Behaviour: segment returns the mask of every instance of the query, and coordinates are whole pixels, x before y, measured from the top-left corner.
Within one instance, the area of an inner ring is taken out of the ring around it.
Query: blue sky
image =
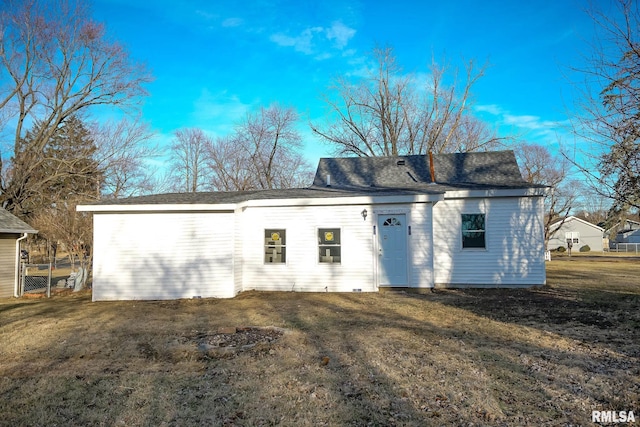
[[[331,155],[331,149],[311,135],[307,122],[320,120],[326,110],[321,98],[335,76],[361,73],[369,64],[369,55],[375,44],[393,46],[400,66],[407,72],[426,73],[432,57],[439,59],[445,57],[455,66],[462,66],[462,59],[490,63],[486,74],[473,89],[476,113],[504,135],[517,134],[524,140],[557,149],[559,140],[565,147],[573,142],[566,127],[573,96],[570,67],[580,66],[593,26],[583,9],[588,4],[577,0],[501,1],[346,1],[342,0],[288,1],[93,0],[93,16],[106,24],[109,35],[124,44],[134,59],[147,64],[156,79],[148,87],[150,95],[143,106],[143,117],[157,133],[158,143],[167,143],[176,129],[196,126],[215,136],[225,135],[248,113],[275,103],[296,108],[301,115],[300,130],[305,142],[305,155],[313,166],[321,156]]]

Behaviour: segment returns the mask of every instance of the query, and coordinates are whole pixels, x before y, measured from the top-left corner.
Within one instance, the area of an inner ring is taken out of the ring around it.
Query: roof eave
[[[237,204],[223,203],[225,204],[212,204],[214,203],[204,204],[166,203],[164,204],[125,204],[79,205],[76,207],[77,211],[82,212],[107,213],[145,212],[156,211],[172,212],[215,211],[235,211]]]
[[[305,198],[286,198],[252,199],[236,203],[224,203],[218,204],[214,203],[190,204],[177,203],[173,204],[124,204],[102,205],[78,205],[77,210],[81,212],[108,213],[159,212],[232,212],[239,208],[252,207],[297,206],[321,206],[344,205],[376,204],[383,203],[395,204],[402,203],[426,203],[444,200],[444,193],[423,193],[421,194],[369,195],[357,195],[329,197]]]
[[[39,230],[31,229],[20,229],[14,228],[16,229],[0,229],[0,233],[9,234],[20,234],[24,233],[31,234],[37,234]]]
[[[544,187],[525,187],[523,188],[498,188],[476,189],[464,189],[447,191],[445,195],[445,199],[469,198],[488,197],[544,197],[548,192],[548,188]]]

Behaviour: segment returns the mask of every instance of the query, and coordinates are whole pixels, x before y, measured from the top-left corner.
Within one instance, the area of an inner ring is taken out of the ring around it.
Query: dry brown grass
[[[89,293],[39,300],[0,299],[0,425],[124,425],[128,426],[213,425],[590,425],[592,410],[631,410],[640,418],[640,259],[571,257],[548,262],[548,286],[529,290],[442,290],[420,294],[397,292],[368,294],[245,293],[232,300],[192,300],[157,302],[91,302]],[[201,339],[217,332],[220,327],[247,325],[285,327],[289,332],[270,346],[258,346],[239,353],[207,353],[198,348]]]

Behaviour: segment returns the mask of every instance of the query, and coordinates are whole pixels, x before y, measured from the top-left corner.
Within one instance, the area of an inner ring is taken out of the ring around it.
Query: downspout
[[[25,232],[22,237],[18,238],[16,241],[16,259],[15,257],[16,262],[15,269],[14,292],[14,297],[17,298],[19,297],[18,292],[19,285],[20,267],[20,241],[24,240],[29,234]]]

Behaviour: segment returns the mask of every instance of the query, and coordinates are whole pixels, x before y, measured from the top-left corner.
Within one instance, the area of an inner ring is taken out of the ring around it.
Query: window
[[[485,214],[462,214],[462,248],[486,248],[485,237]]]
[[[265,254],[264,263],[286,263],[286,229],[265,229],[264,239],[265,239]]]
[[[388,226],[400,226],[402,225],[400,221],[396,218],[395,217],[391,217],[389,218],[388,218],[384,221],[383,226],[387,227]]]
[[[566,232],[565,234],[566,242],[569,243],[575,244],[579,244],[580,240],[579,239],[579,232]]]
[[[319,228],[318,230],[319,263],[341,263],[341,230],[338,228]]]

